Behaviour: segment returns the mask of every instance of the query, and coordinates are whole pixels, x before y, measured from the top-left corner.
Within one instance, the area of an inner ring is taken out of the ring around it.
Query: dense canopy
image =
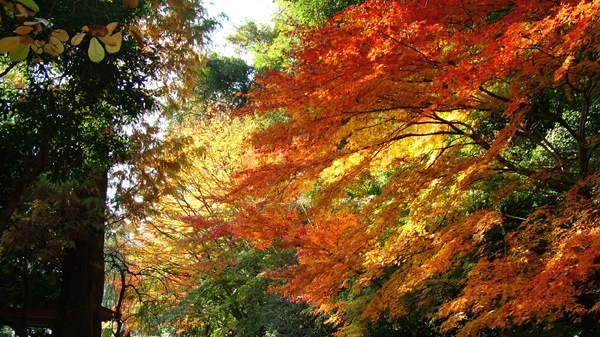
[[[166,91],[173,95],[182,93],[181,85],[200,63],[197,53],[210,24],[202,21],[203,11],[197,2],[163,1],[68,1],[20,0],[2,2],[0,13],[0,281],[0,325],[9,325],[20,337],[48,333],[47,328],[51,328],[53,336],[100,336],[104,275],[104,236],[107,232],[108,172],[116,164],[122,164],[129,155],[131,126],[157,108],[156,98],[162,96],[157,86],[148,85],[162,79]],[[48,308],[45,326],[35,322],[30,314],[40,308]],[[184,67],[178,79],[167,81],[177,67]],[[19,312],[15,319],[4,316],[8,311]]]
[[[531,325],[540,329],[551,328],[553,322],[571,324],[575,329],[596,329],[598,316],[597,244],[598,126],[598,16],[600,4],[593,1],[557,1],[370,1],[347,9],[322,26],[299,33],[302,47],[290,55],[293,63],[286,71],[269,73],[252,96],[248,112],[277,113],[285,120],[254,136],[255,150],[231,195],[244,207],[232,224],[236,233],[253,241],[259,247],[275,246],[296,249],[299,263],[275,274],[287,281],[275,289],[288,297],[316,304],[322,312],[333,313],[332,320],[347,324],[348,335],[378,319],[400,322],[416,331],[418,324],[429,321],[439,330],[464,335]]]
[[[101,1],[89,12],[87,2],[61,3],[61,16],[45,1],[18,0],[4,3],[0,34],[1,71],[0,142],[0,273],[2,301],[26,313],[34,301],[58,303],[58,322],[52,336],[99,336],[99,313],[103,277],[107,274],[102,304],[112,310],[105,334],[152,334],[194,336],[521,336],[525,335],[594,336],[600,331],[600,222],[598,205],[600,198],[600,87],[600,2],[589,0],[458,0],[276,1],[282,9],[274,27],[247,22],[228,41],[257,55],[254,67],[237,58],[211,53],[202,57],[204,37],[216,22],[205,17],[200,3],[174,0],[163,2]],[[11,326],[21,337],[46,332],[26,329],[27,315]],[[65,318],[78,313],[84,323],[70,326]]]

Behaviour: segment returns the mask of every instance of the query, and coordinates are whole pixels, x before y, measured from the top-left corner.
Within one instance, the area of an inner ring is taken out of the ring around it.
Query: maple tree
[[[291,65],[286,71],[268,73],[250,97],[249,113],[280,114],[282,121],[253,136],[254,151],[249,153],[228,200],[240,209],[232,223],[234,233],[248,239],[261,249],[272,246],[297,250],[298,264],[271,274],[286,281],[273,289],[289,297],[317,305],[320,311],[331,313],[333,321],[347,324],[339,333],[349,335],[364,333],[369,322],[388,321],[418,335],[418,326],[425,321],[434,325],[439,332],[462,336],[534,329],[565,335],[591,332],[598,328],[598,248],[597,239],[598,161],[598,44],[600,3],[592,1],[395,1],[373,0],[347,9],[319,27],[299,31],[300,47],[290,55]]]
[[[222,336],[251,336],[269,334],[312,336],[327,334],[329,328],[320,326],[304,305],[293,303],[266,291],[270,281],[261,275],[266,266],[276,267],[291,263],[294,259],[290,253],[277,249],[259,251],[232,235],[227,224],[232,212],[228,205],[220,203],[214,199],[229,186],[231,177],[240,166],[246,148],[244,144],[245,138],[266,123],[250,117],[239,118],[227,115],[218,108],[205,110],[200,105],[197,110],[186,114],[178,121],[171,121],[163,141],[154,143],[146,136],[140,145],[137,158],[126,168],[115,172],[119,185],[116,193],[120,198],[116,214],[127,214],[114,228],[115,234],[111,236],[111,247],[115,247],[114,292],[119,295],[112,300],[122,313],[122,322],[126,330],[146,332],[159,330],[182,335]],[[116,323],[114,331],[118,332],[122,328]],[[222,86],[215,86],[216,94]]]

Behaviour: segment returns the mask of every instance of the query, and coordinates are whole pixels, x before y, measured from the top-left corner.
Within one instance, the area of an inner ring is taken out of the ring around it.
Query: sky
[[[277,7],[272,0],[205,0],[205,5],[211,17],[217,17],[220,13],[224,13],[228,18],[219,19],[223,27],[215,31],[212,37],[214,45],[212,49],[220,54],[224,55],[233,56],[234,54],[233,48],[227,47],[225,38],[235,32],[235,27],[240,25],[249,20],[261,23],[268,24],[275,13]]]

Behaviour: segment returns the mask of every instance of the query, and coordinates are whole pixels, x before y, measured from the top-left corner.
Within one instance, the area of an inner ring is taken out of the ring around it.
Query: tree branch
[[[9,65],[5,70],[0,73],[0,78],[3,77],[9,73],[18,63],[13,63]]]
[[[480,85],[479,89],[486,94],[496,99],[498,99],[502,101],[507,103],[511,102],[511,99],[504,97],[494,93],[483,87],[483,85]]]
[[[440,64],[440,62],[438,61],[431,60],[428,56],[418,49],[391,36],[391,35],[381,32],[379,33],[382,34],[382,35],[401,45],[414,51],[422,56],[428,63],[435,64]]]

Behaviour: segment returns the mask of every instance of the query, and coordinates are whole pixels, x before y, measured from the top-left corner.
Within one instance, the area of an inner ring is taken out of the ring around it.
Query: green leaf
[[[21,44],[14,49],[9,53],[10,58],[12,62],[19,62],[25,59],[27,56],[29,52],[31,44]]]
[[[88,55],[91,61],[96,62],[100,62],[104,59],[105,53],[104,49],[96,37],[91,38],[88,50]]]
[[[32,0],[18,0],[18,2],[35,12],[39,12],[40,10],[39,6]]]

